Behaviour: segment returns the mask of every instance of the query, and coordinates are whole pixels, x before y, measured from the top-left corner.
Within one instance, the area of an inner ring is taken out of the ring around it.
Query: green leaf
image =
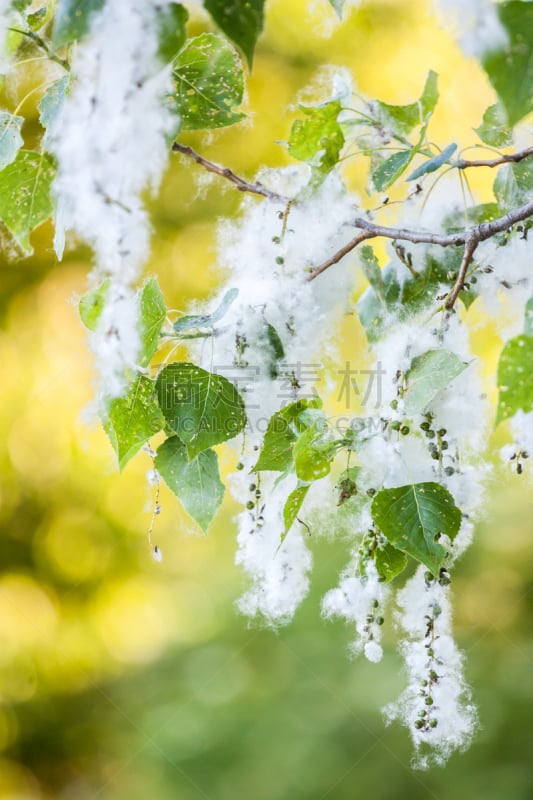
[[[533,161],[526,159],[521,162],[514,164],[508,164],[501,166],[494,182],[494,192],[501,212],[505,213],[530,200],[533,187]]]
[[[398,549],[388,542],[383,545],[378,545],[373,554],[375,565],[380,579],[384,582],[389,582],[403,572],[407,565],[408,559],[404,552]]]
[[[85,327],[92,331],[96,330],[97,324],[105,304],[111,283],[110,279],[106,279],[100,286],[92,289],[82,296],[78,305],[78,309],[81,320]]]
[[[524,333],[529,336],[533,336],[533,295],[528,301],[525,307],[524,328]]]
[[[38,104],[39,120],[42,126],[48,130],[55,122],[62,108],[70,81],[70,75],[65,75],[60,79],[51,84]]]
[[[48,14],[48,10],[46,6],[44,6],[31,13],[28,14],[26,19],[29,29],[33,31],[38,31],[44,24],[47,20]]]
[[[14,115],[0,110],[0,170],[2,170],[14,161],[20,148],[23,146],[23,139],[21,135],[21,128],[24,121],[23,117]]]
[[[457,148],[457,144],[453,143],[445,148],[442,152],[426,161],[411,173],[406,179],[408,181],[413,181],[426,174],[432,173],[438,169],[444,164],[448,162],[451,156]]]
[[[30,151],[21,150],[14,161],[0,172],[0,217],[27,255],[33,252],[29,239],[29,234],[52,214],[53,206],[51,195],[51,187],[55,172],[55,166],[50,156]]]
[[[279,374],[279,362],[284,359],[285,353],[282,341],[275,327],[273,326],[265,320],[266,334],[267,339],[272,355],[272,359],[270,363],[270,377],[273,379],[277,378]]]
[[[210,523],[221,505],[224,494],[224,486],[220,480],[217,454],[212,450],[208,449],[201,452],[191,461],[188,460],[186,445],[176,435],[167,439],[158,449],[155,461],[155,467],[170,489],[177,495],[186,511],[199,525],[206,533]]]
[[[163,369],[157,379],[157,390],[160,407],[170,427],[185,442],[189,459],[193,459],[198,453],[211,447],[234,437],[245,427],[246,419],[243,400],[231,382],[222,376],[207,371],[193,364],[184,362],[171,364]]]
[[[514,0],[497,4],[497,8],[501,23],[506,30],[509,38],[509,43],[504,49],[489,53],[482,60],[483,66],[507,114],[509,126],[513,127],[516,123],[533,110],[533,3]]]
[[[129,388],[125,396],[113,399],[109,405],[108,414],[104,422],[104,427],[116,452],[121,470],[149,439],[164,427],[165,421],[157,403],[155,392],[155,382],[143,375],[138,375]]]
[[[194,315],[184,316],[178,319],[173,325],[174,331],[179,334],[181,331],[201,328],[212,327],[223,318],[231,305],[239,294],[239,289],[233,288],[226,292],[219,306],[212,314],[206,315]]]
[[[394,154],[381,163],[372,173],[371,177],[375,190],[379,192],[384,190],[394,183],[402,174],[412,159],[412,150],[405,150]]]
[[[421,97],[417,102],[402,106],[390,105],[377,100],[377,107],[381,121],[395,133],[401,136],[406,136],[416,127],[424,124],[428,114],[434,111],[439,98],[438,85],[438,76],[435,72],[429,71]]]
[[[468,364],[460,360],[453,352],[445,350],[430,350],[412,359],[411,365],[405,376],[407,384],[407,388],[404,396],[404,406],[406,414],[411,415],[423,412],[435,398],[441,390],[445,388],[460,374],[465,370]]]
[[[83,37],[89,30],[92,16],[103,8],[105,0],[58,0],[53,31],[53,43],[56,48],[72,42]]]
[[[330,4],[333,8],[337,14],[340,20],[342,17],[342,15],[344,3],[345,0],[329,0]]]
[[[500,356],[497,373],[497,379],[499,391],[499,399],[496,420],[496,424],[512,416],[521,408],[525,413],[533,410],[533,335],[520,335],[507,341]]]
[[[281,539],[281,542],[283,542],[297,517],[298,514],[310,487],[308,485],[299,486],[292,491],[288,497],[283,509],[284,529]]]
[[[395,264],[389,264],[381,271],[382,285],[379,289],[372,285],[362,296],[356,306],[358,315],[369,342],[377,342],[384,332],[388,323],[389,315],[395,311],[398,305],[401,289]]]
[[[235,44],[239,46],[245,55],[249,65],[251,68],[257,40],[263,28],[264,20],[264,0],[233,0],[229,2],[225,0],[204,0],[204,6],[219,27]]]
[[[243,119],[245,114],[234,112],[233,108],[241,104],[244,91],[244,76],[241,62],[233,48],[222,38],[210,33],[205,33],[189,40],[175,60],[173,74],[176,90],[175,98],[177,110],[181,117],[182,129],[189,130],[218,128],[231,125]]]
[[[383,296],[384,284],[381,269],[378,260],[375,255],[373,249],[370,245],[365,245],[359,250],[363,272],[370,285],[379,296]]]
[[[375,497],[371,507],[372,519],[391,544],[423,564],[437,577],[447,553],[446,549],[438,541],[441,533],[453,540],[458,533],[461,523],[461,512],[455,505],[452,495],[438,483],[426,482],[389,489],[383,489]]]
[[[320,408],[322,404],[319,398],[297,400],[273,414],[270,420],[264,437],[262,449],[257,462],[252,471],[257,472],[263,470],[285,472],[291,468],[293,461],[292,448],[298,437],[295,431],[305,430],[306,426],[298,422],[299,416],[307,410]]]
[[[159,28],[159,47],[158,54],[161,61],[165,64],[170,63],[176,56],[186,42],[186,25],[189,15],[187,9],[179,3],[172,2],[169,6],[164,6],[159,8],[159,16],[158,20]]]
[[[342,107],[339,100],[334,100],[317,107],[299,107],[305,116],[305,120],[296,120],[292,125],[288,145],[288,151],[290,155],[299,160],[309,163],[318,172],[325,175],[333,169],[338,162],[340,153],[345,141],[342,129],[337,119]]]
[[[474,129],[481,140],[486,144],[493,147],[501,147],[511,144],[512,140],[511,130],[508,121],[506,112],[503,106],[499,102],[485,109],[481,125]]]
[[[150,278],[143,286],[140,296],[140,328],[141,348],[139,359],[140,366],[146,367],[158,348],[161,328],[166,316],[166,307],[157,278]]]
[[[302,481],[314,481],[326,476],[330,472],[331,466],[330,466],[336,451],[331,442],[324,442],[320,440],[320,432],[313,426],[304,431],[299,437],[295,443],[293,449],[293,456],[296,474]]]

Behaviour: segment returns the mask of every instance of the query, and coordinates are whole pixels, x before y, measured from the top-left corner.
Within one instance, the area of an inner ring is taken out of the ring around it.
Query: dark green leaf
[[[234,287],[226,292],[218,308],[212,314],[206,315],[194,315],[184,316],[178,319],[173,325],[174,331],[179,334],[181,331],[202,328],[211,327],[223,318],[230,306],[238,296],[239,290]]]
[[[487,108],[484,113],[481,125],[474,129],[481,140],[486,144],[493,147],[500,147],[510,145],[512,141],[512,136],[505,109],[499,102]]]
[[[453,143],[445,148],[442,152],[426,161],[411,173],[406,179],[408,181],[413,181],[426,174],[432,173],[438,169],[444,164],[448,162],[451,156],[457,148],[457,144]]]
[[[23,139],[21,135],[21,130],[24,119],[23,117],[14,115],[0,110],[0,170],[2,170],[14,161],[18,152],[23,145]]]
[[[192,461],[188,461],[187,448],[177,435],[167,439],[158,449],[155,464],[156,469],[172,491],[177,495],[188,514],[197,522],[205,533],[210,523],[221,505],[224,494],[224,486],[220,480],[217,454],[212,450],[208,449],[200,452]]]
[[[53,34],[53,42],[55,47],[59,47],[72,42],[83,37],[88,32],[90,25],[92,16],[103,8],[105,0],[58,0],[57,4]]]
[[[426,482],[395,488],[381,490],[374,498],[371,509],[372,517],[375,523],[391,544],[426,566],[437,577],[447,553],[446,549],[439,543],[440,534],[444,534],[452,541],[458,533],[461,523],[461,512],[455,505],[452,495],[442,486],[433,482]]]
[[[159,8],[159,58],[165,64],[170,63],[176,56],[186,42],[186,25],[188,18],[188,12],[184,6],[179,3],[172,2],[169,6],[164,6]]]
[[[193,459],[200,452],[236,436],[245,426],[246,418],[242,399],[232,383],[222,376],[206,371],[193,364],[184,362],[171,364],[163,369],[157,379],[157,390],[160,407],[169,425],[186,444],[189,459]]]
[[[296,120],[292,126],[288,143],[288,151],[290,155],[299,160],[309,163],[315,170],[324,175],[331,171],[338,162],[340,153],[345,141],[343,131],[337,120],[339,114],[342,109],[340,100],[334,100],[317,107],[311,107],[299,106],[300,110],[305,114],[305,120]]]
[[[533,410],[533,335],[520,335],[507,341],[500,356],[497,373],[499,396],[496,424],[512,416],[521,408],[525,413]]]
[[[98,287],[92,289],[82,296],[79,302],[78,309],[82,323],[90,330],[95,332],[97,324],[105,304],[110,286],[110,279],[107,279]]]
[[[108,415],[104,422],[104,427],[117,454],[120,469],[124,468],[127,463],[151,437],[164,428],[165,421],[157,403],[154,381],[143,375],[138,375],[125,396],[113,399],[109,404]]]
[[[177,110],[181,117],[182,128],[188,130],[218,128],[234,124],[244,118],[244,114],[232,111],[242,103],[244,88],[244,76],[240,59],[232,47],[222,38],[210,33],[204,33],[188,41],[175,60],[173,74],[176,90],[175,98]]]
[[[143,286],[140,296],[140,327],[141,349],[139,357],[139,364],[143,367],[147,366],[158,348],[161,328],[166,316],[166,307],[157,278],[150,278]]]
[[[407,384],[407,388],[404,397],[405,412],[409,415],[422,413],[441,391],[445,388],[460,374],[465,370],[468,364],[460,360],[453,352],[445,350],[430,350],[412,360],[411,365],[405,376]]]
[[[288,497],[283,510],[284,530],[280,541],[283,542],[293,524],[296,519],[310,487],[306,485],[295,488]]]
[[[371,177],[375,190],[379,192],[384,190],[394,183],[402,174],[412,159],[412,150],[405,150],[394,154],[381,163],[372,173]]]
[[[232,41],[240,47],[247,59],[249,65],[251,68],[256,42],[263,28],[264,18],[263,12],[264,0],[220,0],[204,0],[204,6],[221,29]]]
[[[489,53],[483,59],[483,65],[500,100],[507,113],[508,123],[511,127],[533,110],[533,3],[516,0],[496,4],[500,19],[509,36],[509,43],[504,49]]]
[[[438,85],[438,76],[435,72],[429,71],[423,91],[419,101],[403,106],[391,105],[377,101],[377,107],[381,121],[395,133],[401,136],[406,136],[416,127],[424,124],[427,115],[434,111],[439,98]]]
[[[20,150],[14,161],[0,172],[0,217],[21,247],[27,254],[31,254],[32,250],[29,239],[29,234],[52,214],[53,206],[51,195],[51,187],[55,172],[54,163],[48,155],[30,151]]]
[[[279,363],[285,356],[283,344],[275,327],[273,326],[265,320],[267,339],[272,355],[272,359],[270,365],[270,375],[273,380],[279,375]]]
[[[387,542],[384,546],[379,545],[373,553],[374,562],[380,579],[384,582],[389,582],[403,572],[407,565],[407,557],[404,552],[396,548],[391,544]]]

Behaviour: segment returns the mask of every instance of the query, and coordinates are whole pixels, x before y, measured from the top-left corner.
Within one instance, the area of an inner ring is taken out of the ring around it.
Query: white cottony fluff
[[[381,626],[375,620],[381,615],[389,593],[389,589],[384,583],[379,581],[379,576],[373,562],[369,561],[365,566],[366,576],[354,576],[354,563],[340,581],[339,586],[327,592],[322,601],[322,614],[327,618],[334,616],[343,617],[346,621],[355,623],[356,637],[351,646],[352,652],[357,655],[362,651],[368,660],[374,662],[380,661],[383,653],[381,645]]]
[[[241,611],[251,617],[262,617],[269,625],[276,626],[288,622],[307,593],[309,585],[308,573],[311,567],[312,559],[304,539],[301,526],[297,521],[281,544],[282,533],[284,529],[282,511],[285,499],[292,488],[287,486],[288,481],[283,481],[276,489],[272,486],[273,480],[263,479],[265,503],[259,502],[260,512],[245,510],[238,515],[238,550],[235,563],[241,564],[252,579],[252,585],[240,599],[238,604]],[[237,494],[242,494],[251,477],[244,474],[234,478],[234,489]],[[257,516],[263,517],[258,521]]]
[[[110,277],[118,289],[132,285],[149,253],[150,226],[140,193],[147,187],[156,188],[166,163],[168,150],[167,139],[176,123],[164,100],[171,87],[170,68],[162,69],[158,59],[158,14],[170,0],[107,0],[102,12],[94,15],[90,34],[77,46],[72,63],[73,84],[51,136],[51,148],[58,160],[58,175],[55,185],[57,204],[55,245],[58,257],[62,257],[66,230],[72,230],[93,247],[96,259],[95,280]],[[123,356],[124,365],[132,361],[132,344],[136,342],[135,318],[131,316],[131,328],[126,332],[124,315],[116,327],[122,328],[120,347],[115,348],[115,366]],[[115,368],[107,369],[102,363],[109,353],[102,341],[102,349],[95,347],[99,364],[112,376],[118,374]],[[106,385],[104,380],[104,391],[109,394],[116,393],[119,384]],[[113,297],[109,300],[108,317],[117,306]]]
[[[398,700],[385,708],[384,712],[388,721],[400,720],[409,728],[416,751],[415,764],[424,769],[433,764],[444,764],[454,750],[462,750],[469,746],[476,725],[477,717],[475,707],[471,701],[470,691],[463,676],[463,658],[453,639],[449,588],[439,585],[438,581],[425,581],[425,567],[420,567],[399,594],[398,601],[400,610],[398,620],[408,637],[400,644],[408,675],[408,686]],[[416,725],[426,712],[430,719],[436,721],[436,725],[421,729]],[[429,620],[434,620],[432,632],[429,627]],[[428,696],[432,701],[430,705],[425,702]]]
[[[467,56],[481,58],[488,53],[504,48],[508,41],[507,34],[499,19],[497,7],[498,3],[492,0],[452,0],[436,0],[435,5],[441,13],[444,26],[451,28],[454,35],[458,40],[463,51]]]

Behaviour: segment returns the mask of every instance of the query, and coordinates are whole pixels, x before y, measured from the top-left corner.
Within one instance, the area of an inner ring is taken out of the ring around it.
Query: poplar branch
[[[288,203],[290,199],[270,190],[259,182],[252,183],[247,181],[229,169],[209,160],[202,156],[190,146],[184,145],[176,141],[172,145],[173,152],[178,152],[190,158],[207,171],[217,175],[233,183],[239,191],[252,193],[284,204]]]
[[[494,168],[509,163],[518,163],[532,155],[533,155],[533,146],[511,154],[503,155],[497,158],[491,159],[477,159],[473,160],[459,159],[453,165],[459,169],[463,170],[472,167],[485,167]]]
[[[407,241],[416,244],[432,244],[444,247],[455,246],[465,246],[465,254],[461,268],[465,275],[459,274],[457,281],[446,303],[446,308],[452,308],[464,283],[464,278],[474,252],[478,244],[493,237],[497,234],[510,230],[513,225],[533,217],[533,202],[529,202],[493,221],[482,223],[470,229],[451,234],[441,234],[423,231],[419,231],[403,228],[395,228],[378,225],[364,218],[355,218],[353,225],[361,231],[350,241],[325,262],[313,269],[305,280],[312,281],[317,277],[357,247],[362,241],[373,238],[384,238]]]

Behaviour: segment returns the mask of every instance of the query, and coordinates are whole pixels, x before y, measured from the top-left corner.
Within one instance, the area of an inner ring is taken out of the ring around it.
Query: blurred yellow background
[[[75,300],[86,288],[91,255],[81,246],[58,265],[52,253],[52,228],[47,223],[32,236],[36,251],[32,259],[2,262],[0,334],[0,524],[2,535],[0,589],[0,799],[5,800],[242,800],[287,800],[368,797],[377,800],[432,798],[440,800],[532,800],[533,769],[529,752],[533,722],[532,485],[498,467],[491,482],[486,520],[478,526],[476,542],[458,566],[455,587],[456,628],[483,725],[469,753],[454,756],[447,768],[418,774],[409,768],[410,744],[405,730],[384,727],[379,709],[401,691],[403,679],[391,629],[385,660],[377,666],[349,660],[345,652],[350,633],[341,623],[323,623],[319,616],[319,596],[333,584],[348,555],[348,543],[312,538],[315,561],[312,592],[289,627],[276,633],[249,625],[233,607],[245,581],[233,562],[235,547],[234,506],[228,498],[208,537],[200,536],[171,493],[164,491],[154,537],[165,555],[162,564],[151,560],[147,539],[152,499],[144,476],[152,462],[142,453],[119,475],[106,435],[83,414],[94,393],[92,367]],[[438,27],[430,1],[371,0],[350,11],[340,26],[326,0],[272,0],[248,88],[249,120],[239,127],[211,135],[185,137],[206,155],[251,178],[260,166],[287,164],[286,151],[276,142],[287,137],[299,98],[319,95],[328,74],[323,65],[348,66],[358,91],[395,104],[419,97],[428,69],[439,72],[441,99],[430,130],[436,142],[469,144],[493,93],[480,67],[463,56],[448,32]],[[206,181],[196,167],[174,156],[158,198],[152,204],[154,228],[153,252],[146,274],[158,274],[169,307],[185,309],[189,300],[207,297],[217,281],[215,239],[218,218],[237,213],[241,196],[216,178]],[[39,68],[31,65],[7,81],[4,102],[13,109],[40,77]],[[485,332],[478,344],[493,366],[500,344]],[[478,196],[488,197],[492,175],[476,174]],[[355,188],[361,188],[362,168],[356,163],[348,169]],[[22,107],[36,123],[37,92]],[[361,335],[348,323],[347,353]],[[192,20],[190,31],[197,32],[204,23]]]

